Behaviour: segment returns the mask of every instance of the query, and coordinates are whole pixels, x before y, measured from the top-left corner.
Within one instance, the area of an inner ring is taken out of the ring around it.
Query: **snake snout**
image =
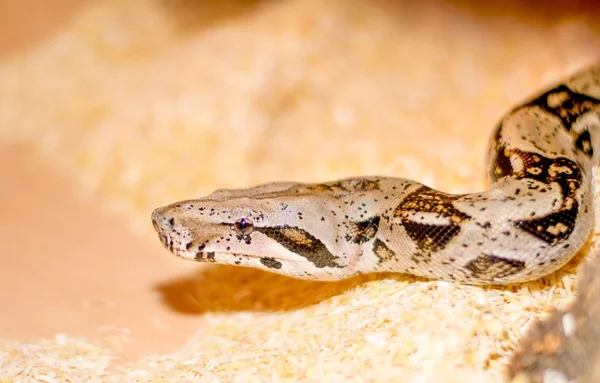
[[[158,235],[160,241],[169,251],[173,252],[174,248],[174,243],[173,236],[177,233],[175,229],[175,224],[176,224],[174,216],[168,213],[165,208],[158,208],[153,211],[151,218],[153,226]]]

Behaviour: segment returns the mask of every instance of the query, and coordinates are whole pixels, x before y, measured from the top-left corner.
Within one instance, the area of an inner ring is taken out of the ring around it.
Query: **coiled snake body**
[[[152,215],[153,224],[166,248],[178,256],[193,260],[255,267],[299,278],[333,280],[371,272],[398,272],[471,284],[508,284],[539,278],[560,268],[582,247],[593,227],[593,169],[600,157],[600,63],[575,74],[561,83],[516,107],[504,116],[491,137],[487,159],[488,175],[491,186],[487,191],[461,195],[447,194],[413,181],[399,178],[361,177],[316,184],[306,184],[285,182],[266,184],[247,189],[219,190],[204,198],[182,201],[155,210]]]

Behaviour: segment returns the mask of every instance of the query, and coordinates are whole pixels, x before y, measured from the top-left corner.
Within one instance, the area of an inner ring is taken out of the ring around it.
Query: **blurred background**
[[[2,23],[0,25],[0,49],[3,57],[17,50],[25,50],[33,44],[43,41],[70,19],[77,10],[91,2],[84,0],[54,0],[49,2],[34,0],[29,0],[16,2],[4,0],[0,2],[0,15]]]

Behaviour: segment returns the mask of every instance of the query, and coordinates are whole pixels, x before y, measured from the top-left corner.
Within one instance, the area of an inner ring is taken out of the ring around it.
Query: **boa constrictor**
[[[578,72],[559,84],[516,107],[504,116],[492,135],[487,156],[488,177],[492,186],[486,191],[460,195],[447,194],[413,181],[399,178],[363,177],[313,184],[283,182],[266,184],[246,189],[219,190],[204,198],[182,201],[154,210],[152,221],[162,243],[169,251],[183,258],[199,261],[248,266],[305,279],[335,280],[369,272],[398,272],[470,284],[510,284],[535,279],[559,269],[582,247],[593,227],[593,168],[600,158],[600,64]]]

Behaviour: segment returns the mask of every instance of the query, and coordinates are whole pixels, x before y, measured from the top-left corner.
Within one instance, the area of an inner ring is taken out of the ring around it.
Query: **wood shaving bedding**
[[[517,8],[507,12],[466,7],[460,3],[423,1],[416,4],[388,2],[295,0],[283,2],[239,2],[239,9],[213,9],[191,1],[170,2],[129,0],[98,3],[80,12],[72,22],[41,46],[15,55],[0,64],[0,139],[31,141],[86,188],[102,197],[108,206],[130,217],[136,231],[151,232],[147,213],[165,202],[206,194],[216,188],[240,187],[287,178],[303,181],[316,181],[363,174],[399,175],[455,193],[483,189],[483,157],[488,134],[507,108],[542,86],[597,58],[600,34],[583,11],[544,15]],[[68,335],[24,344],[8,340],[0,342],[0,380],[141,382],[152,381],[324,381],[499,382],[525,327],[553,307],[564,307],[573,297],[575,270],[584,253],[560,272],[539,281],[502,289],[461,286],[397,275],[358,278],[338,284],[303,282],[252,271],[240,274],[236,268],[207,267],[196,282],[204,289],[194,299],[208,299],[215,290],[232,289],[231,302],[212,303],[224,307],[245,304],[243,312],[216,311],[199,316],[200,331],[178,352],[125,363],[114,361],[111,352]],[[248,275],[263,289],[257,292],[248,286]]]

